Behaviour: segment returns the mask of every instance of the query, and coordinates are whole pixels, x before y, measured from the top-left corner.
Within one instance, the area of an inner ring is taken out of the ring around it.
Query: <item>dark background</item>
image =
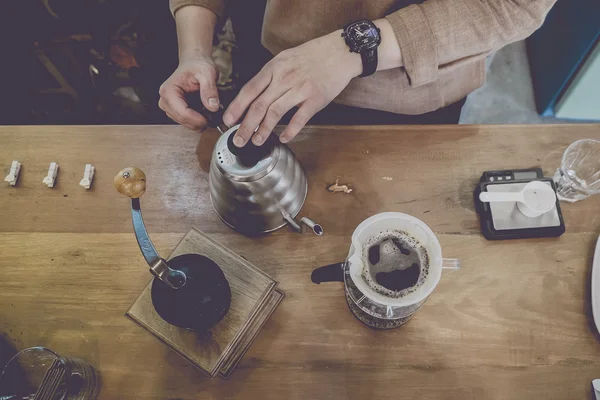
[[[157,106],[159,85],[175,70],[177,63],[177,45],[174,21],[168,7],[168,0],[0,0],[0,124],[98,124],[165,123],[170,122]]]

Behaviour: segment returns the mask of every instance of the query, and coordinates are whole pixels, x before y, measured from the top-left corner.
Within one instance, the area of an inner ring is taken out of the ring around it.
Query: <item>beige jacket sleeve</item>
[[[172,12],[173,16],[177,10],[185,6],[192,5],[201,6],[206,8],[214,12],[219,18],[223,18],[225,7],[225,0],[169,0],[171,12]]]
[[[508,44],[525,38],[535,31],[543,22],[546,15],[556,0],[427,0],[421,4],[409,6],[386,16],[393,28],[401,49],[404,67],[410,79],[411,86],[415,87],[431,83],[437,79],[439,69],[446,65],[468,60],[473,57],[481,57]]]

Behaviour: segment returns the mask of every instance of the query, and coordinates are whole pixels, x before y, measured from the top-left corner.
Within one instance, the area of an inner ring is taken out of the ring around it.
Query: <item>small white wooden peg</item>
[[[10,186],[15,186],[17,182],[19,175],[21,167],[21,163],[17,161],[13,161],[8,175],[6,176],[4,180],[9,183]]]
[[[52,162],[49,167],[47,176],[44,178],[42,182],[48,186],[50,188],[54,187],[55,182],[57,175],[59,167],[59,165],[54,162]]]
[[[84,172],[84,176],[82,180],[80,181],[79,185],[83,187],[87,190],[90,189],[94,177],[95,171],[95,167],[91,164],[86,164]]]

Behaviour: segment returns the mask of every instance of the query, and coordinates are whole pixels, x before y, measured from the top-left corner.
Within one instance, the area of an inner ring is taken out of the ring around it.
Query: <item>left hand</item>
[[[341,35],[341,30],[328,35],[320,37],[294,48],[281,52],[263,67],[261,71],[244,86],[224,114],[224,122],[229,126],[233,126],[248,108],[248,111],[234,139],[234,144],[242,148],[252,136],[253,144],[262,145],[271,133],[284,114],[296,106],[300,107],[280,136],[281,142],[285,143],[293,139],[312,117],[332,101],[349,84],[350,80],[362,73],[362,62],[359,54],[350,52]]]

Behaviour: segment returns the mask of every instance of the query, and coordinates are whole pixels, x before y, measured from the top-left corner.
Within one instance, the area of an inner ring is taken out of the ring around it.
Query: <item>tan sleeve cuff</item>
[[[411,5],[386,16],[392,27],[401,49],[403,64],[409,78],[411,87],[416,87],[436,81],[438,76],[438,58],[435,40],[427,19],[420,6],[416,5]]]
[[[173,16],[177,10],[185,6],[193,5],[198,6],[204,7],[214,12],[219,18],[223,18],[225,9],[225,0],[170,0],[170,9]]]

